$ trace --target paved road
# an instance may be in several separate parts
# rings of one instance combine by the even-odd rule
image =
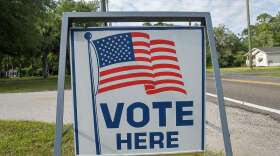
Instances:
[[[226,74],[228,75],[223,75],[223,82],[224,96],[227,97],[255,104],[271,108],[280,110],[280,78],[259,77],[248,75]],[[212,76],[213,75],[208,74],[206,84],[207,89],[206,89],[208,93],[216,94],[215,86],[215,82]]]
[[[4,93],[0,94],[0,120],[32,120],[48,122],[55,122],[56,112],[56,99],[57,91],[45,91],[43,92],[38,92],[16,93]],[[72,112],[71,91],[65,91],[64,123],[72,123]]]

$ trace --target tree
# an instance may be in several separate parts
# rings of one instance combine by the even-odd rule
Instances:
[[[37,25],[40,32],[41,38],[42,38],[40,46],[40,49],[42,53],[42,74],[44,78],[47,78],[49,74],[48,58],[47,60],[47,58],[50,51],[55,51],[53,50],[58,49],[59,35],[59,30],[60,32],[58,25],[57,25],[54,17],[56,16],[55,11],[55,10],[57,6],[55,2],[51,0],[47,0],[46,3],[42,9],[41,9],[43,13],[39,20]]]
[[[0,34],[1,32],[0,39],[0,52],[1,54],[16,60],[14,61],[21,70],[22,65],[26,63],[21,61],[28,61],[29,65],[30,63],[33,70],[33,66],[35,58],[40,54],[40,49],[42,37],[38,28],[38,23],[41,17],[45,14],[46,5],[50,4],[50,0],[42,0],[38,1],[28,0],[11,0],[9,1],[0,1],[0,7],[1,11],[0,16]],[[28,59],[22,59],[24,58],[30,58]]]
[[[46,10],[46,14],[44,18],[42,18],[43,22],[41,24],[41,33],[43,37],[44,35],[44,39],[41,44],[41,49],[43,53],[42,56],[43,66],[43,75],[45,79],[48,75],[49,71],[48,60],[49,52],[51,52],[52,51],[54,55],[58,55],[59,48],[60,28],[61,24],[61,20],[63,12],[73,12],[71,11],[85,12],[96,11],[98,7],[98,1],[89,1],[87,2],[83,0],[78,2],[73,0],[61,0],[54,4]],[[80,22],[82,23],[78,23],[78,25],[82,25],[86,22]],[[51,69],[52,72],[56,71],[55,69]],[[54,68],[56,67],[52,66],[50,67]],[[69,66],[69,62],[67,62],[68,64]],[[48,21],[46,22],[43,21]]]
[[[246,48],[244,44],[241,42],[240,38],[223,25],[219,25],[218,27],[214,28],[216,43],[218,53],[219,61],[221,67],[235,66],[239,66],[241,65],[240,62],[234,62],[235,58],[234,56],[238,53],[245,53]]]
[[[252,47],[269,47],[280,46],[280,32],[279,34],[280,28],[280,17],[279,15],[280,13],[274,17],[269,14],[265,13],[263,13],[258,16],[257,17],[257,23],[254,25],[250,26],[250,27],[252,31]],[[246,42],[247,38],[247,33],[248,35],[247,29],[244,29],[243,33],[242,34],[244,37]]]
[[[41,0],[37,1],[31,0],[11,0],[7,1],[0,1],[0,10],[1,8],[0,16],[0,56],[0,64],[11,63],[16,63],[16,67],[31,67],[30,69],[35,72],[42,71],[42,75],[46,78],[48,75],[48,60],[47,58],[51,51],[54,55],[58,55],[60,33],[61,19],[63,12],[80,11],[96,11],[98,7],[98,0],[90,1],[86,1],[62,0],[58,1],[54,0]],[[82,21],[77,23],[78,26],[83,25],[94,26],[93,22],[86,22]],[[5,66],[1,65],[2,71]],[[3,59],[8,58],[10,59]]]
[[[97,0],[90,1],[86,1],[82,0],[80,1],[68,0],[61,0],[57,2],[54,12],[49,12],[48,17],[49,24],[45,26],[46,30],[46,35],[44,36],[49,36],[49,40],[45,39],[47,40],[44,41],[50,44],[43,43],[44,47],[43,49],[45,50],[43,54],[44,66],[43,66],[45,70],[45,74],[42,75],[48,75],[48,61],[47,56],[49,56],[49,52],[51,52],[51,50],[54,55],[58,55],[59,48],[60,34],[61,22],[62,16],[64,12],[71,12],[75,11],[80,12],[88,12],[95,11],[98,9],[99,3]],[[96,22],[88,21],[79,21],[74,25],[77,26],[97,26]],[[58,70],[53,66],[50,66],[54,69],[51,69],[52,73],[53,73]],[[68,72],[70,68],[69,65],[69,61],[67,58],[67,70]]]
[[[267,23],[271,22],[272,18],[272,16],[271,15],[266,13],[263,13],[257,16],[257,21],[260,23]]]
[[[0,47],[0,52],[4,54],[16,56],[17,55],[22,54],[23,51],[30,51],[35,50],[39,45],[38,39],[40,38],[37,29],[35,28],[35,24],[37,20],[37,15],[40,14],[38,8],[41,4],[39,2],[31,0],[11,0],[9,1],[0,1],[0,10],[1,8],[0,17],[0,34],[1,32],[0,39],[1,42]],[[32,7],[33,9],[29,9]]]
[[[278,12],[278,14],[274,17],[272,18],[271,23],[271,27],[273,34],[273,46],[280,46],[280,12]]]

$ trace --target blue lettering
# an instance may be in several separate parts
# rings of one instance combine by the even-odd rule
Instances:
[[[179,147],[178,143],[177,143],[173,143],[176,141],[177,142],[178,140],[178,131],[169,131],[171,132],[167,132],[167,148],[178,148]]]
[[[127,108],[127,122],[132,126],[136,128],[144,127],[149,121],[149,110],[148,106],[143,103],[139,102],[136,102],[132,104]],[[141,121],[135,121],[134,116],[134,111],[136,108],[140,108],[142,111],[142,117],[143,117]]]
[[[159,126],[161,127],[166,126],[166,110],[167,108],[171,108],[172,106],[172,102],[153,102],[153,108],[157,108],[159,111]]]
[[[100,104],[101,108],[104,118],[107,128],[119,128],[121,117],[123,109],[124,103],[118,103],[116,109],[114,119],[113,121],[112,118],[110,114],[110,112],[108,108],[108,105],[106,103],[102,103]]]
[[[164,134],[161,132],[150,132],[149,136],[150,138],[150,149],[154,149],[156,144],[158,144],[160,148],[164,148],[164,144],[163,142],[164,138]]]
[[[127,147],[126,150],[137,149],[153,149],[158,148],[158,149],[166,147],[167,148],[178,148],[179,146],[178,142],[179,140],[179,135],[178,131],[169,131],[164,133],[162,132],[153,132],[145,133],[147,132],[129,133],[125,134],[124,133],[125,137],[121,137],[121,134],[119,133],[118,132],[116,136],[117,150],[121,150],[123,146],[122,145],[126,146]]]
[[[140,145],[141,143],[145,143],[146,142],[146,138],[139,138],[147,135],[145,134],[147,133],[135,133],[135,149],[145,149],[148,147],[145,145]]]
[[[121,144],[124,143],[122,144],[127,144],[127,149],[132,149],[132,140],[131,136],[132,134],[131,133],[127,133],[127,139],[123,139],[122,141],[121,136],[121,134],[119,133],[117,133],[117,140],[116,138],[117,145],[117,149],[120,150],[121,150]]]
[[[122,117],[124,106],[127,106],[126,117],[127,123],[131,126],[135,128],[141,128],[147,125],[150,121],[150,113],[156,113],[157,110],[158,112],[158,122],[159,127],[166,127],[167,125],[168,112],[167,111],[172,108],[172,102],[170,101],[164,101],[160,102],[154,102],[152,103],[152,107],[151,111],[147,104],[145,104],[141,102],[136,102],[129,105],[124,105],[124,103],[117,103],[114,112],[110,112],[109,107],[107,103],[100,103],[100,107],[104,118],[105,123],[107,128],[119,128],[120,124],[124,124],[126,123],[120,123],[124,121],[122,121]],[[174,109],[176,109],[176,115],[168,117],[171,118],[175,118],[176,120],[176,126],[192,126],[194,121],[192,120],[194,119],[188,119],[185,117],[189,117],[193,116],[193,101],[177,101]],[[190,108],[187,111],[186,108]],[[139,111],[139,114],[138,112],[136,113],[135,111]],[[156,120],[157,122],[157,119],[153,119]]]
[[[183,108],[188,107],[193,107],[193,101],[177,101],[176,104],[176,126],[189,126],[193,125],[193,120],[184,120],[184,116],[190,116],[192,115],[192,111],[189,111],[183,110]]]

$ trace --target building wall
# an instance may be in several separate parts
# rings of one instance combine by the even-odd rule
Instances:
[[[255,61],[255,66],[268,66],[268,60],[267,62],[268,58],[267,60],[267,54],[263,52],[260,52],[255,55],[254,63]]]
[[[264,53],[264,52],[257,49],[254,49],[252,53],[258,53],[254,56],[253,57],[253,66],[280,66],[280,53],[273,53],[275,54],[269,53]],[[249,58],[247,55],[246,61],[246,65],[249,66]]]
[[[268,54],[267,57],[268,66],[280,66],[280,53],[275,53],[277,54]]]

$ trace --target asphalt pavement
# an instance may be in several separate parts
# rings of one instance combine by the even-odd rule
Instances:
[[[222,77],[222,82],[223,86],[224,96],[230,98],[246,102],[252,103],[258,105],[280,110],[280,78],[266,77],[261,77],[252,75],[230,74],[224,74]],[[209,93],[216,94],[215,83],[215,81],[212,74],[207,73],[206,84],[206,91]]]

